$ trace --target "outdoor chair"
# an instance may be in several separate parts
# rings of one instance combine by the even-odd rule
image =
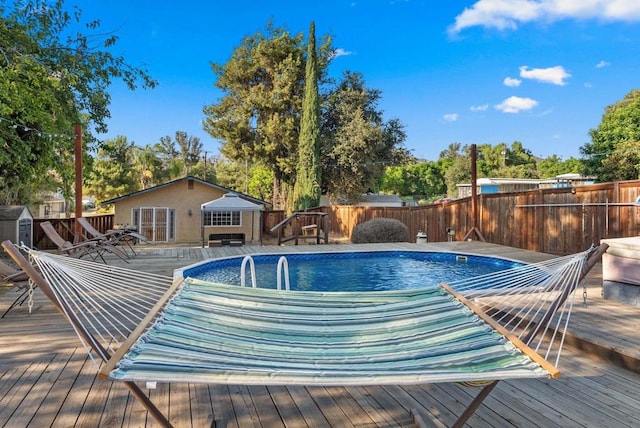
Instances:
[[[125,247],[132,251],[132,255],[136,254],[132,244],[139,242],[146,242],[149,240],[144,236],[131,229],[112,229],[104,233],[99,232],[85,217],[80,217],[75,219],[81,226],[84,232],[86,237],[90,240],[104,241],[112,245],[122,247],[126,255],[126,251]]]
[[[20,293],[19,295],[2,315],[0,318],[4,318],[7,313],[16,306],[21,305],[28,299],[30,289],[28,286],[28,275],[24,272],[9,265],[0,260],[0,283],[11,283],[15,285],[16,291]]]
[[[28,280],[27,274],[22,271],[11,266],[0,260],[0,282],[14,282],[12,283],[24,282]]]
[[[124,261],[128,262],[126,254],[122,250],[103,240],[89,240],[81,242],[77,244],[73,244],[60,236],[51,222],[48,221],[41,223],[41,227],[47,236],[58,248],[62,254],[77,258],[81,258],[85,256],[89,257],[94,261],[99,259],[106,264],[103,254],[107,252],[115,255]]]

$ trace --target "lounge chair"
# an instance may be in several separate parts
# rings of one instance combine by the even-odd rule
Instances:
[[[457,382],[484,387],[453,426],[462,426],[500,380],[559,376],[557,365],[568,314],[572,307],[571,295],[606,249],[606,244],[593,250],[437,287],[364,293],[289,291],[242,287],[160,276],[118,267],[106,268],[100,264],[29,250],[32,261],[43,274],[39,274],[8,240],[1,244],[69,320],[89,353],[93,349],[105,363],[99,370],[99,377],[123,382],[163,427],[172,425],[135,382],[180,382],[257,385],[320,385],[349,386]]]
[[[0,260],[0,282],[12,282],[14,283],[19,282],[23,282],[28,281],[28,277],[26,273],[19,269],[13,267]]]
[[[41,227],[47,236],[58,248],[62,254],[78,258],[86,256],[90,257],[94,261],[99,259],[106,263],[103,254],[107,252],[113,254],[127,262],[127,255],[120,249],[107,242],[99,240],[89,240],[81,242],[77,244],[73,244],[60,236],[51,222],[48,221],[41,223]]]
[[[112,245],[121,247],[126,252],[127,247],[134,256],[136,254],[132,244],[139,242],[145,242],[149,241],[146,237],[130,229],[115,229],[109,230],[105,233],[99,232],[85,217],[80,217],[75,219],[81,226],[84,232],[84,235],[90,240],[106,241],[108,243]]]
[[[21,270],[13,267],[0,260],[0,283],[10,283],[14,284],[16,291],[20,293],[18,296],[7,309],[0,318],[4,318],[7,313],[15,307],[23,304],[29,297],[29,293],[32,289],[28,283],[29,276]]]

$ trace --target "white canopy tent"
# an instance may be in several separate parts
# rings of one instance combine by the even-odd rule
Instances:
[[[205,212],[210,211],[240,211],[242,215],[246,212],[251,212],[251,231],[250,240],[253,241],[256,222],[255,213],[258,212],[258,223],[260,226],[258,234],[260,242],[262,242],[262,216],[263,206],[259,204],[253,203],[242,198],[237,193],[229,192],[219,198],[202,204],[201,207],[201,228],[202,244],[204,247],[205,239],[205,226],[204,222],[205,216]]]

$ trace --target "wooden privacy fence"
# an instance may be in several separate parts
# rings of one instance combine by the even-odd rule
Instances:
[[[558,189],[542,189],[516,193],[478,195],[478,228],[488,242],[547,253],[561,255],[582,251],[602,239],[640,235],[640,204],[634,203],[640,194],[640,181],[628,181]],[[398,219],[408,227],[410,239],[414,239],[419,231],[426,233],[429,241],[445,241],[451,238],[446,231],[452,229],[451,239],[461,240],[473,226],[471,215],[471,197],[442,204],[416,207],[366,207],[344,206],[323,207],[316,209],[329,214],[330,233],[338,233],[349,237],[355,226],[372,218],[381,217]]]
[[[606,183],[572,188],[534,190],[516,193],[488,194],[478,196],[478,228],[488,242],[547,253],[561,255],[581,251],[604,238],[614,238],[640,235],[640,204],[634,204],[640,193],[640,181]],[[419,231],[426,233],[429,241],[461,240],[474,225],[471,216],[471,197],[441,204],[415,207],[372,207],[338,206],[317,208],[309,211],[320,211],[329,214],[329,234],[339,234],[350,238],[353,228],[362,222],[378,217],[398,219],[408,227],[410,240],[414,240]],[[286,217],[284,211],[265,211],[263,215],[263,233],[268,234],[270,229]],[[33,219],[34,247],[42,249],[53,247],[40,228],[40,223],[47,220]],[[68,240],[73,241],[73,218],[51,220],[60,234]],[[86,217],[101,233],[113,227],[113,214]],[[452,230],[452,235],[447,234],[448,229]]]

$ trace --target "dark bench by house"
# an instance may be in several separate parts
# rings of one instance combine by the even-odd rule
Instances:
[[[209,234],[208,247],[227,245],[232,246],[240,246],[245,244],[245,233],[220,233],[218,234]]]

